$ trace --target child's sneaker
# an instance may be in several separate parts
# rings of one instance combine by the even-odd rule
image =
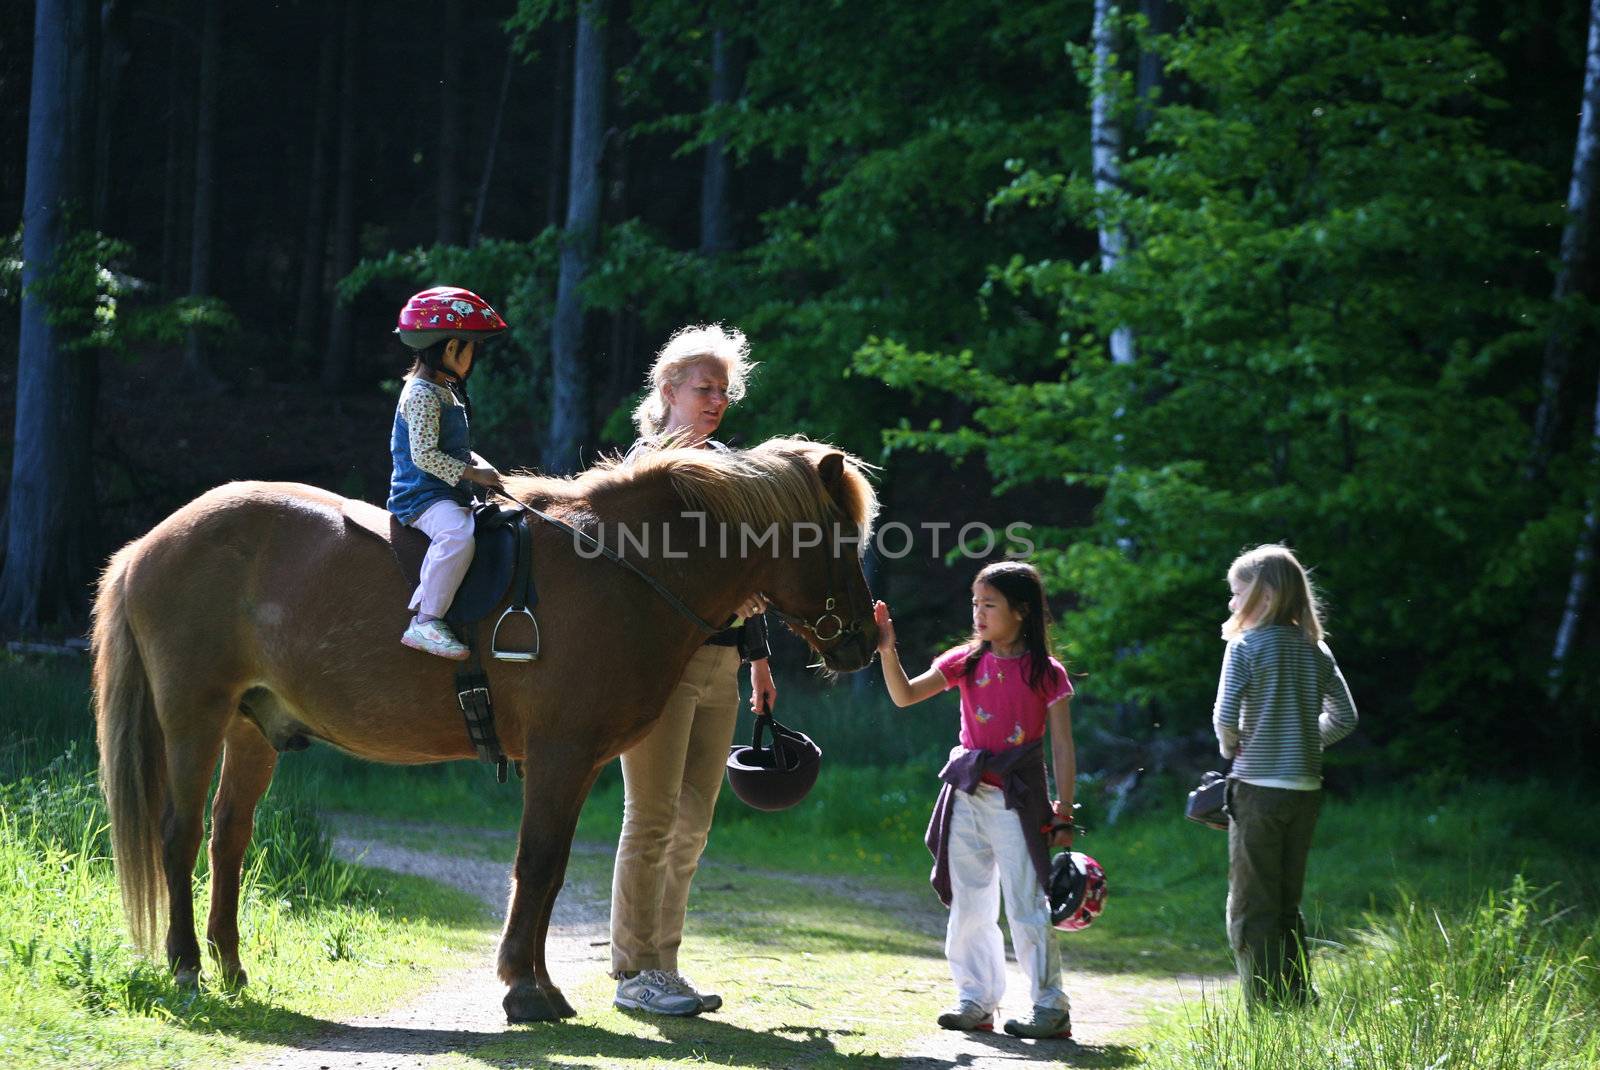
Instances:
[[[642,970],[633,976],[619,979],[613,1004],[620,1009],[638,1010],[665,1015],[687,1017],[702,1013],[701,997],[683,992],[669,974],[660,970]]]
[[[679,992],[695,997],[699,1002],[701,1012],[712,1012],[718,1010],[723,1004],[723,999],[719,994],[700,992],[692,982],[681,973],[675,970],[661,971],[674,985]]]
[[[1005,1021],[1004,1028],[1006,1033],[1018,1037],[1038,1039],[1071,1039],[1071,1028],[1070,1011],[1066,1009],[1035,1005],[1030,1018],[1023,1020],[1013,1019]]]
[[[975,1002],[963,999],[957,1007],[938,1016],[937,1023],[940,1027],[952,1030],[993,1032],[993,1013],[981,1007]]]
[[[401,639],[402,645],[452,660],[466,660],[470,654],[469,649],[457,639],[442,620],[436,619],[420,622],[414,617]]]

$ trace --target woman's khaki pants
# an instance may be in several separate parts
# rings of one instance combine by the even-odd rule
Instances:
[[[647,969],[676,970],[690,886],[709,833],[737,716],[739,655],[734,647],[704,646],[695,653],[650,734],[621,757],[626,796],[623,826],[615,860],[611,910],[612,976]]]

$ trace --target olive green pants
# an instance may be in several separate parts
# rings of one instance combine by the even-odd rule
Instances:
[[[1227,906],[1227,927],[1243,991],[1248,1002],[1304,1003],[1313,998],[1304,938],[1305,923],[1300,908],[1310,846],[1322,803],[1322,790],[1300,791],[1259,786],[1233,780],[1229,781],[1229,892]]]
[[[666,704],[660,719],[645,738],[621,756],[625,796],[623,827],[615,858],[610,922],[613,976],[648,969],[676,970],[691,883],[709,834],[737,717],[739,653],[732,647],[704,646],[694,654]]]

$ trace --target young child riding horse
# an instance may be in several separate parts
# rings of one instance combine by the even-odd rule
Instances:
[[[416,614],[400,639],[405,646],[454,660],[466,660],[470,651],[442,621],[474,557],[474,525],[471,506],[475,486],[503,492],[499,471],[471,450],[469,432],[470,404],[465,385],[484,341],[507,330],[507,323],[479,295],[458,287],[436,287],[414,294],[401,310],[395,332],[403,343],[416,352],[401,392],[391,435],[393,470],[387,507],[400,521],[421,531],[431,540],[409,608]]]

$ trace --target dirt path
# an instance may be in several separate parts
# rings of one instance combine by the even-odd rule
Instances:
[[[499,1004],[505,990],[496,977],[490,949],[401,1006],[347,1020],[285,1051],[242,1063],[238,1070],[393,1070],[463,1065],[475,1047],[504,1038],[507,1027]],[[1116,1053],[1119,1039],[1142,1024],[1148,1008],[1195,996],[1211,978],[1116,979],[1068,973],[1065,984],[1073,999],[1074,1032],[1081,1048],[1063,1044],[1045,1046],[1005,1036],[955,1033],[933,1028],[902,1063],[907,1070],[949,1070],[952,1066],[980,1070],[1012,1070],[1019,1066],[1070,1066],[1083,1061],[1099,1066]],[[395,845],[396,834],[425,830],[436,838],[446,829],[340,818],[336,820],[335,851],[342,858],[374,868],[427,877],[477,896],[498,915],[503,914],[509,886],[508,863],[427,852]],[[558,898],[547,942],[547,959],[557,984],[569,988],[608,969],[607,926],[609,890],[570,880]],[[900,896],[834,879],[783,874],[765,874],[893,909],[933,936],[942,936],[944,916],[930,909],[925,897]],[[1025,992],[1027,982],[1013,962],[1008,989]],[[604,847],[575,844],[575,850],[598,854]],[[707,863],[702,874],[710,878],[718,868],[739,869]]]

